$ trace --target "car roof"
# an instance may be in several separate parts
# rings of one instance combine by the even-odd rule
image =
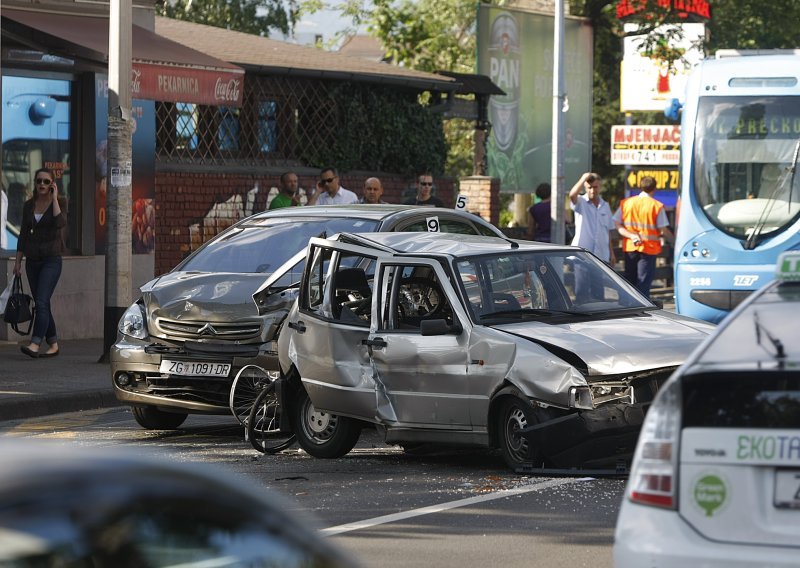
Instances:
[[[418,254],[460,256],[472,256],[476,254],[489,254],[501,252],[529,250],[570,250],[574,247],[529,241],[519,241],[505,238],[454,233],[432,232],[376,232],[355,234],[345,233],[339,236],[339,240],[346,240],[367,246],[388,249],[395,253],[413,255]]]
[[[390,220],[398,222],[406,218],[418,216],[421,214],[463,219],[488,228],[499,234],[501,233],[496,227],[478,215],[454,209],[407,205],[383,204],[358,204],[354,205],[343,205],[288,207],[271,210],[253,215],[242,221],[247,224],[257,224],[262,221],[275,219],[304,217],[309,218],[341,218],[346,217],[371,220],[385,223]]]

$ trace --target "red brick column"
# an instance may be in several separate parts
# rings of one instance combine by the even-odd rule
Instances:
[[[460,179],[460,190],[459,195],[467,197],[467,211],[476,213],[486,220],[497,226],[499,222],[500,202],[499,196],[500,190],[500,183],[499,179],[485,176],[471,176]]]

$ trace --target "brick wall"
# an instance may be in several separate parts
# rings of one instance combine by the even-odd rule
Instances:
[[[242,218],[265,209],[270,189],[279,185],[279,173],[272,175],[253,175],[225,173],[156,172],[156,222],[155,275],[163,274],[171,269],[201,244]],[[414,194],[414,179],[396,176],[380,176],[384,190],[384,202],[400,204],[405,196]],[[436,193],[449,207],[454,199],[453,181],[449,179],[436,179]],[[364,181],[371,174],[341,176],[341,185],[361,196]],[[312,187],[318,179],[318,175],[300,175],[300,188]]]

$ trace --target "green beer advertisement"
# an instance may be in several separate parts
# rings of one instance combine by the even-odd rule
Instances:
[[[489,76],[507,95],[492,96],[489,103],[489,119],[492,125],[487,147],[488,175],[501,179],[501,191],[509,193],[532,193],[540,182],[551,182],[554,45],[554,16],[503,9],[480,4],[478,15],[478,73]],[[565,139],[563,155],[565,186],[570,187],[582,173],[590,169],[591,156],[592,56],[592,29],[587,20],[575,18],[565,18],[563,69],[567,99],[564,110]]]

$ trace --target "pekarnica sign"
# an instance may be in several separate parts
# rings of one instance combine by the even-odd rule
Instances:
[[[623,19],[641,14],[647,10],[649,4],[661,10],[670,10],[680,19],[707,20],[711,20],[711,8],[708,0],[618,0],[616,8],[616,15],[618,19]]]

